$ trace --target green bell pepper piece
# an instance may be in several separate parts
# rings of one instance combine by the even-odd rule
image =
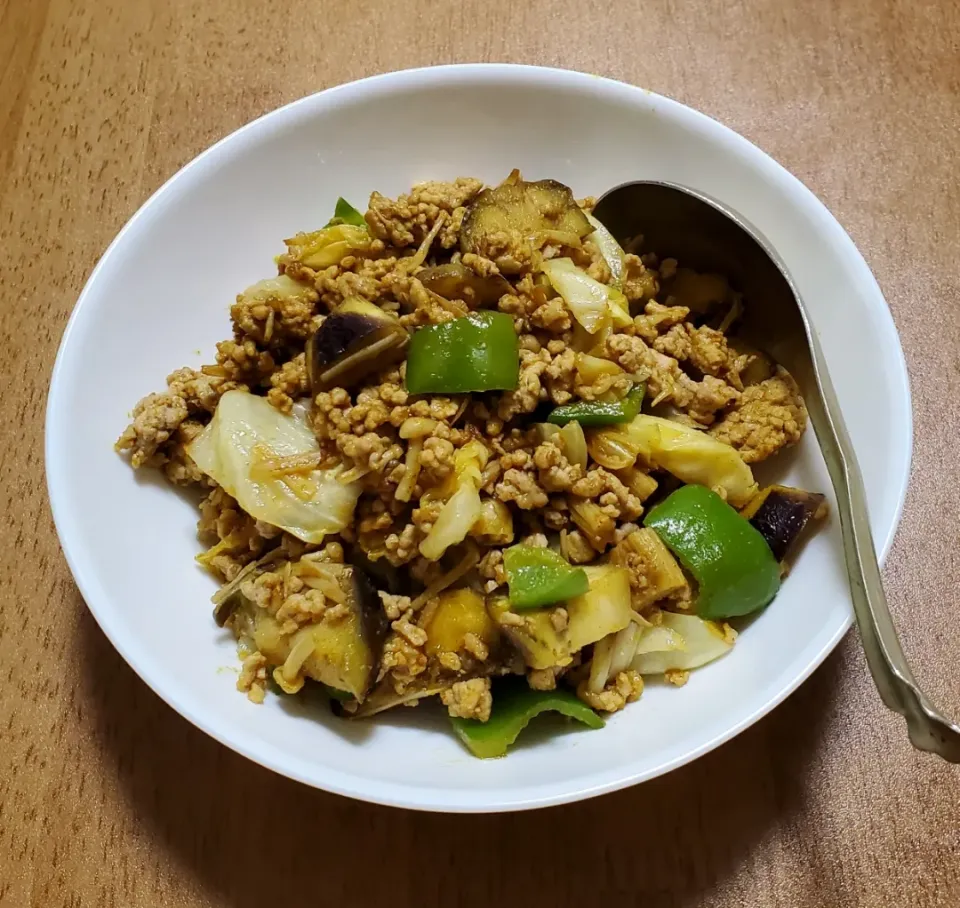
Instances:
[[[780,583],[780,567],[763,537],[751,524],[717,494],[703,486],[686,485],[672,493],[645,516],[644,525],[653,529],[700,585],[694,609],[701,618],[714,620],[746,615],[766,606],[776,596]]]
[[[322,686],[327,695],[331,700],[335,700],[339,702],[344,702],[353,699],[353,694],[322,683]]]
[[[334,217],[328,222],[327,227],[339,224],[347,224],[355,226],[367,227],[363,214],[352,206],[352,205],[340,196],[337,201],[335,207]]]
[[[599,426],[629,422],[633,420],[639,412],[644,395],[644,385],[640,384],[634,386],[625,397],[617,401],[584,401],[555,408],[547,418],[548,423],[563,425],[574,420],[585,426]]]
[[[503,757],[530,721],[542,712],[553,711],[578,721],[592,729],[604,728],[604,720],[567,690],[539,691],[530,689],[524,681],[509,681],[495,686],[491,716],[487,722],[458,718],[451,719],[456,734],[473,755],[480,758]]]
[[[519,340],[516,334],[512,317],[505,313],[484,310],[440,324],[421,328],[411,337],[406,364],[406,389],[411,394],[448,394],[516,389],[519,375]]]
[[[564,558],[549,548],[518,544],[503,551],[504,567],[507,575],[510,603],[516,609],[528,609],[541,607],[582,595],[589,590],[589,582],[586,572],[569,564]]]

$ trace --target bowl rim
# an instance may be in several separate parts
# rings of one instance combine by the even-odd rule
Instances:
[[[87,278],[62,335],[51,376],[46,407],[44,456],[48,495],[59,542],[75,582],[90,612],[114,648],[148,687],[179,714],[221,744],[274,772],[328,792],[386,806],[450,813],[488,813],[534,809],[574,802],[619,790],[662,775],[695,760],[746,730],[787,698],[823,663],[852,625],[851,611],[798,674],[780,689],[772,691],[745,717],[695,748],[649,769],[630,771],[629,764],[617,778],[591,784],[558,781],[539,788],[533,796],[484,790],[481,798],[461,790],[425,792],[418,786],[379,782],[372,789],[368,778],[337,772],[331,780],[309,777],[261,752],[241,735],[229,733],[167,691],[163,680],[140,663],[97,602],[96,581],[72,537],[64,532],[65,493],[69,480],[58,461],[58,452],[66,449],[59,427],[66,402],[62,388],[65,353],[102,269],[129,232],[165,199],[174,183],[187,174],[210,167],[223,147],[260,131],[268,121],[276,125],[314,111],[376,94],[453,82],[488,84],[517,81],[559,89],[590,85],[634,103],[641,98],[653,99],[672,116],[710,130],[720,139],[735,146],[793,190],[819,218],[819,229],[829,232],[870,293],[885,303],[875,314],[890,342],[887,353],[895,356],[900,380],[900,424],[905,427],[897,459],[904,463],[896,491],[897,505],[891,523],[878,548],[881,565],[885,561],[903,514],[911,471],[914,433],[911,390],[906,361],[890,308],[866,261],[840,223],[810,189],[754,143],[708,115],[668,97],[622,81],[573,70],[519,64],[471,63],[421,67],[384,73],[326,88],[266,112],[215,142],[174,173],[142,203],[110,243]]]

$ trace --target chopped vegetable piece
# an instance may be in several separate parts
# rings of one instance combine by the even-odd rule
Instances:
[[[716,494],[703,486],[689,485],[675,491],[646,515],[644,524],[655,531],[699,583],[695,607],[701,618],[717,619],[749,614],[767,605],[777,593],[780,583],[780,568],[764,539],[754,527]]]
[[[635,615],[631,605],[629,571],[619,566],[604,564],[595,564],[584,566],[590,586],[587,592],[566,602],[564,607],[568,614],[567,639],[572,652],[576,652],[584,647],[626,627]]]
[[[252,579],[257,575],[259,565],[257,561],[253,561],[242,568],[233,579],[222,586],[211,598],[214,605],[214,620],[219,627],[223,627],[235,610],[243,604],[244,600],[241,590],[242,585],[247,579]]]
[[[402,358],[410,337],[395,315],[359,297],[349,297],[323,321],[308,344],[307,365],[311,388],[314,392],[327,389],[334,386],[347,387],[357,382],[371,372],[380,370]]]
[[[606,469],[622,472],[632,468],[637,461],[642,446],[628,434],[631,423],[626,425],[616,425],[611,427],[594,429],[587,434],[588,451],[591,458]]]
[[[618,543],[610,553],[610,562],[630,569],[633,580],[632,589],[632,605],[635,610],[641,611],[661,599],[678,593],[688,587],[687,581],[677,561],[654,530],[643,528],[632,532]]]
[[[286,274],[282,274],[262,280],[246,288],[238,297],[238,302],[249,304],[262,303],[275,306],[278,302],[290,305],[312,305],[316,297],[316,291],[309,285],[294,280]]]
[[[586,690],[596,694],[601,693],[610,679],[615,678],[621,672],[630,668],[636,651],[637,641],[646,629],[638,623],[633,621],[616,634],[611,634],[594,644]]]
[[[343,224],[366,228],[366,223],[363,214],[355,208],[343,198],[338,197],[335,207],[334,216],[326,226],[328,227]]]
[[[617,379],[626,375],[625,371],[616,363],[603,357],[580,351],[575,354],[575,367],[579,381],[585,385],[593,385],[607,380],[607,387],[610,386],[609,378]]]
[[[582,532],[593,548],[598,552],[602,552],[615,541],[616,527],[616,520],[596,502],[580,498],[576,498],[569,503],[570,513],[573,521]]]
[[[324,690],[329,698],[342,703],[350,699],[354,696],[347,692],[328,685],[323,685]]]
[[[617,470],[616,474],[618,479],[626,485],[629,490],[639,498],[642,502],[649,498],[658,487],[658,481],[650,475],[635,467],[631,466],[624,469]]]
[[[287,259],[313,269],[320,270],[337,264],[347,255],[361,254],[368,251],[372,240],[367,228],[345,223],[338,223],[310,233],[301,233],[284,241],[288,248]]]
[[[377,592],[364,572],[353,566],[323,564],[323,571],[336,576],[334,581],[343,591],[346,614],[303,626],[292,634],[285,633],[274,615],[245,599],[234,620],[241,631],[252,640],[257,649],[275,669],[273,677],[285,692],[292,693],[300,689],[306,677],[338,690],[361,702],[375,682],[388,626]]]
[[[429,656],[435,657],[445,654],[458,654],[466,648],[467,638],[470,634],[484,644],[490,652],[494,649],[500,634],[499,629],[487,611],[483,598],[471,589],[457,589],[443,592],[433,604],[428,605],[418,622],[427,635],[425,650]]]
[[[654,653],[664,653],[677,651],[686,652],[688,648],[683,637],[669,626],[669,620],[677,613],[661,612],[659,616],[661,623],[641,630],[641,634],[635,644],[634,657]],[[668,623],[663,623],[666,615],[668,619]],[[703,619],[695,618],[699,622],[703,622]]]
[[[484,759],[504,756],[507,751],[530,721],[542,712],[553,711],[580,722],[592,730],[604,727],[604,720],[569,691],[564,690],[542,691],[532,690],[522,681],[509,681],[494,688],[492,713],[489,720],[484,723],[475,720],[456,718],[451,719],[456,734],[473,755]]]
[[[515,609],[537,608],[566,600],[586,593],[589,588],[587,573],[581,568],[575,568],[558,554],[548,548],[519,544],[506,549],[503,553],[504,566],[507,574],[510,602]]]
[[[435,696],[443,691],[449,685],[440,683],[424,684],[415,684],[398,693],[388,677],[381,680],[361,703],[355,700],[341,701],[332,699],[330,704],[334,713],[344,718],[362,719],[370,717],[391,708],[403,705],[413,705],[420,700]]]
[[[637,416],[644,396],[644,386],[640,384],[633,387],[623,399],[615,401],[584,401],[555,408],[548,417],[548,422],[558,425],[564,425],[573,420],[584,426],[597,426],[630,422]]]
[[[609,565],[589,565],[584,568],[590,587],[586,593],[564,602],[562,608],[566,613],[566,622],[555,622],[557,610],[548,608],[516,612],[506,598],[498,597],[488,601],[488,610],[501,629],[520,651],[529,667],[539,669],[570,665],[574,652],[607,636],[618,632],[631,623],[636,614],[631,607],[629,575],[625,568]]]
[[[497,499],[488,497],[482,500],[480,514],[470,530],[470,535],[482,543],[489,546],[508,544],[514,539],[513,516],[507,504]]]
[[[320,543],[325,536],[339,532],[350,524],[361,489],[359,483],[343,483],[339,477],[344,471],[342,465],[329,469],[313,469],[299,474],[261,477],[255,469],[259,461],[319,453],[319,444],[305,416],[281,413],[264,398],[238,389],[223,393],[210,424],[187,446],[187,452],[200,470],[213,479],[253,518],[283,529],[310,544]]]
[[[622,248],[613,236],[601,222],[591,214],[587,213],[586,218],[595,229],[587,238],[596,244],[611,271],[612,279],[612,284],[617,290],[621,288],[624,269],[625,254]]]
[[[463,300],[472,308],[482,308],[495,306],[501,297],[512,292],[512,286],[499,274],[481,276],[460,263],[449,263],[424,269],[416,275],[425,288],[448,300]]]
[[[460,231],[461,249],[464,253],[475,253],[493,258],[504,235],[519,237],[529,243],[531,248],[538,248],[548,241],[557,241],[570,245],[578,245],[593,229],[585,214],[575,202],[571,189],[553,180],[530,182],[508,180],[498,187],[484,190],[476,196],[465,217]],[[502,268],[515,264],[508,261],[500,262]]]
[[[632,450],[635,458],[640,455],[653,465],[672,474],[685,483],[698,484],[722,492],[728,501],[736,507],[750,500],[758,488],[750,468],[733,447],[714,438],[702,431],[664,418],[641,414],[620,430],[598,430],[605,434],[608,441],[617,440],[625,450]],[[623,468],[628,464],[620,464],[617,468]]]
[[[601,283],[576,266],[570,258],[558,258],[545,261],[542,266],[543,271],[570,309],[577,321],[589,334],[596,334],[603,326],[605,320],[612,317],[614,324],[621,327],[631,321],[625,298],[620,291]]]
[[[778,560],[783,561],[810,521],[820,519],[826,515],[827,508],[824,495],[778,485],[763,490],[740,512],[761,534]]]
[[[724,655],[732,648],[735,635],[730,627],[694,616],[663,612],[661,616],[662,624],[644,630],[639,640],[631,668],[643,675],[660,674],[670,670],[693,670]]]
[[[449,475],[446,483],[437,493],[446,500],[431,530],[418,546],[422,555],[432,561],[439,560],[448,548],[463,541],[483,514],[483,506],[479,493],[482,477],[482,471],[487,462],[489,451],[483,444],[475,440],[463,446],[456,454],[454,460],[454,469]]]
[[[579,422],[571,421],[560,431],[559,436],[562,449],[569,462],[579,466],[586,472],[588,465],[588,452],[585,435]]]
[[[407,359],[406,386],[410,394],[447,394],[516,389],[519,375],[519,344],[512,318],[506,313],[482,311],[439,324],[421,328],[412,337]]]
[[[526,664],[531,668],[538,669],[567,666],[572,662],[572,651],[569,644],[566,628],[559,630],[551,620],[553,609],[531,610],[523,614],[521,622],[516,621],[517,613],[512,610],[507,597],[494,597],[487,602],[488,610],[503,632],[521,653]]]

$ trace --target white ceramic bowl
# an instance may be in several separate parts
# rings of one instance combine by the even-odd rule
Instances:
[[[639,702],[613,717],[603,731],[547,734],[532,728],[506,759],[480,762],[465,753],[436,709],[401,710],[366,724],[347,724],[274,697],[258,708],[236,692],[234,642],[211,621],[212,580],[196,567],[195,506],[156,479],[135,473],[111,450],[133,404],[179,366],[209,362],[216,341],[229,335],[228,306],[239,290],[272,272],[282,238],[325,222],[338,194],[362,204],[373,188],[392,196],[420,180],[470,175],[497,182],[516,166],[529,178],[556,178],[586,196],[635,178],[657,178],[695,187],[736,208],[778,248],[811,310],[864,473],[877,545],[887,552],[906,491],[911,451],[911,412],[906,369],[891,316],[870,271],[844,230],[802,184],[746,140],[698,112],[635,87],[571,72],[501,65],[444,67],[391,74],[336,88],[298,101],[251,123],[206,151],[163,186],[123,228],[90,277],[63,338],[48,402],[46,450],[49,491],[63,549],[82,593],[105,633],[137,673],[177,711],[224,744],[274,770],[317,787],[369,801],[433,810],[492,811],[538,807],[593,796],[654,777],[706,753],[756,721],[793,691],[829,653],[852,622],[836,522],[810,542],[774,604],[745,630],[732,655],[700,671],[680,690],[651,684]],[[807,489],[830,489],[814,436],[808,432],[800,448],[781,462],[781,474]]]

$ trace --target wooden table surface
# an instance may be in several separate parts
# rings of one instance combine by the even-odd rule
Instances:
[[[625,0],[606,14],[566,0],[389,3],[384,0],[0,0],[0,331],[4,395],[0,399],[0,585],[0,906],[444,906],[633,904],[647,906],[960,906],[960,771],[910,750],[902,722],[880,707],[854,634],[788,702],[732,743],[670,776],[587,803],[522,815],[457,818],[372,807],[313,791],[273,775],[216,744],[170,710],[121,662],[83,605],[58,548],[43,481],[42,428],[46,388],[61,332],[86,276],[115,232],[160,183],[209,144],[264,111],[318,89],[381,71],[456,61],[519,61],[594,71],[665,93],[712,115],[754,141],[806,182],[835,213],[865,254],[894,312],[913,380],[916,437],[913,483],[885,577],[908,652],[931,696],[960,715],[960,456],[956,444],[960,371],[960,9],[955,0]]]

